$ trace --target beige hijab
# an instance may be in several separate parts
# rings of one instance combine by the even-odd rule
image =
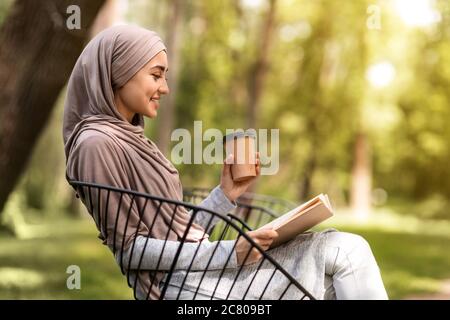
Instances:
[[[144,121],[142,115],[136,114],[131,124],[117,111],[114,102],[113,88],[120,88],[159,52],[166,49],[160,37],[154,32],[136,26],[122,25],[112,27],[100,33],[88,43],[77,61],[69,80],[64,110],[63,136],[65,145],[67,179],[104,184],[116,187],[135,190],[171,199],[182,200],[182,188],[178,172],[159,150],[155,144],[144,136]],[[140,222],[139,213],[144,207],[144,199],[131,200],[128,196],[119,201],[119,194],[111,193],[108,200],[110,209],[105,213],[106,192],[100,195],[100,212],[91,212],[100,232],[100,238],[114,251],[129,248],[137,234],[160,239],[178,240],[182,237],[191,216],[184,207],[177,207],[174,214],[174,206],[163,204],[152,226],[159,203],[148,201]],[[204,239],[204,228],[194,224],[187,235],[187,241],[195,242]],[[96,209],[99,204],[96,192],[89,200],[82,196],[82,200],[88,208],[91,202]],[[152,287],[150,298],[156,298],[160,295],[157,287]],[[148,273],[145,279],[139,277],[144,288],[148,283]],[[117,211],[119,213],[116,228],[115,223]],[[128,209],[131,204],[132,210],[128,214]]]

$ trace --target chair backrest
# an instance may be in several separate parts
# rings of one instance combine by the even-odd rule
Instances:
[[[270,196],[246,192],[236,200],[237,207],[233,212],[229,214],[229,217],[240,223],[243,228],[248,229],[255,229],[260,227],[281,215],[291,210],[297,206],[296,204],[286,200],[273,197]],[[209,195],[209,191],[205,188],[183,188],[183,197],[184,201],[189,203],[198,204]]]
[[[200,281],[196,284],[194,298],[203,291],[202,282],[208,272],[214,271],[218,276],[217,283],[213,291],[208,293],[211,299],[217,298],[226,299],[248,299],[255,296],[254,285],[258,282],[257,300],[267,298],[267,293],[271,292],[270,299],[292,299],[292,292],[297,299],[315,299],[312,295],[304,288],[278,263],[247,235],[239,220],[189,203],[105,185],[76,181],[68,181],[72,186],[94,220],[102,238],[108,241],[108,245],[127,280],[129,287],[133,289],[134,298],[143,299],[141,287],[142,283],[150,283],[144,298],[149,299],[155,298],[150,293],[152,287],[157,285],[159,276],[164,278],[158,299],[164,299],[171,279],[177,271],[182,270],[183,279],[178,283],[179,289],[177,296],[179,298],[191,273],[201,274]],[[156,210],[153,222],[158,216],[162,205],[170,207],[174,214],[179,207],[183,207],[190,212],[191,217],[183,236],[174,243],[168,240],[168,232],[165,239],[152,239],[150,235],[153,225],[147,226],[149,231],[145,237],[145,244],[143,248],[137,244],[138,235],[137,231],[144,220],[144,216],[147,210]],[[244,237],[249,244],[250,248],[242,264],[236,267],[234,280],[227,279],[229,285],[224,293],[220,283],[232,258],[235,246],[237,241],[227,242],[233,244],[232,250],[220,266],[215,265],[212,269],[215,260],[214,256],[220,249],[222,243],[228,239],[240,239]],[[208,244],[212,253],[205,262],[205,256],[199,256],[201,244],[186,243],[186,237],[192,225],[200,216],[205,230],[210,235]],[[239,279],[251,250],[257,250],[262,256],[261,260],[256,263],[250,278],[243,282]],[[267,275],[268,269],[271,273],[261,289],[260,279],[263,272]],[[117,222],[120,218],[126,218],[125,230],[119,230]],[[125,249],[124,245],[126,236],[132,236],[132,246]],[[131,210],[137,210],[139,219],[135,221],[129,218]],[[241,294],[238,298],[232,291],[237,288]],[[274,298],[273,294],[275,286],[279,295]],[[153,247],[146,247],[153,240]],[[128,230],[137,230],[132,235]],[[147,278],[141,282],[143,274]],[[185,259],[187,251],[189,259]],[[175,215],[172,215],[171,225]],[[203,266],[200,271],[198,266]],[[115,206],[111,207],[114,202]]]

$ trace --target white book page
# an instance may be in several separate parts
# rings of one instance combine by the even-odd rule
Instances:
[[[262,227],[263,228],[275,228],[275,229],[281,225],[286,221],[292,216],[299,211],[297,210],[299,209],[295,208],[287,213],[273,220],[267,224]]]

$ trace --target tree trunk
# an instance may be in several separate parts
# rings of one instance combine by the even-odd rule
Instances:
[[[0,110],[0,213],[9,195],[13,190],[23,171],[32,152],[34,146],[50,115],[57,97],[67,80],[89,34],[89,29],[105,0],[45,0],[41,1],[27,0],[18,0],[13,4],[10,15],[6,18],[0,30]],[[69,5],[78,5],[80,12],[81,24],[79,29],[70,30],[66,24],[67,19],[72,16],[73,12],[67,13]]]
[[[359,124],[355,134],[354,154],[351,180],[350,203],[353,215],[359,220],[363,221],[369,218],[371,211],[372,167],[372,156],[370,142],[365,129],[367,123],[363,115],[364,103],[364,99],[360,98],[358,112],[352,115],[358,120]],[[353,58],[359,60],[361,66],[368,66],[368,46],[366,42],[365,28],[361,28],[357,34],[357,50],[358,54]],[[365,86],[358,96],[363,97],[367,95]]]
[[[261,30],[261,35],[262,41],[260,45],[259,54],[251,70],[250,76],[249,101],[248,117],[247,118],[249,128],[256,128],[257,124],[257,116],[263,89],[268,67],[269,48],[272,41],[272,37],[275,27],[276,0],[270,0],[270,4],[266,18]]]
[[[104,0],[104,4],[99,11],[92,25],[89,30],[89,39],[93,38],[97,34],[107,28],[113,25],[115,22],[123,20],[123,12],[119,12],[118,1],[120,0]]]
[[[261,31],[262,42],[258,51],[259,54],[250,73],[250,77],[249,100],[248,104],[249,106],[247,118],[248,128],[257,128],[258,119],[257,115],[260,108],[260,100],[263,92],[264,84],[267,73],[268,66],[269,50],[272,40],[273,33],[275,28],[276,0],[271,0],[265,21],[262,26]],[[257,180],[248,188],[247,192],[254,192],[257,187]]]
[[[306,201],[311,196],[312,179],[314,175],[316,169],[317,163],[316,149],[312,148],[310,152],[309,156],[307,160],[306,165],[304,172],[302,181],[300,184],[300,188],[299,197],[300,201]]]
[[[169,80],[168,83],[170,90],[170,94],[165,97],[160,109],[157,131],[157,137],[158,145],[162,153],[169,157],[170,139],[171,133],[174,128],[175,122],[175,106],[178,81],[179,60],[180,56],[179,47],[183,14],[183,5],[181,0],[172,0],[167,21],[167,34],[165,43],[166,43],[168,51],[168,60],[170,72],[168,75]]]
[[[352,210],[356,217],[362,220],[367,219],[370,213],[371,205],[371,183],[372,179],[371,164],[370,146],[366,135],[362,133],[358,133],[356,137],[356,141],[354,149],[354,162],[352,172],[351,204]]]

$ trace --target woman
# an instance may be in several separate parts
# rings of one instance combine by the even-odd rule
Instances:
[[[171,199],[182,200],[182,186],[176,169],[161,153],[155,144],[143,135],[144,124],[143,116],[156,119],[161,96],[169,93],[166,76],[168,71],[167,50],[157,33],[135,26],[122,25],[109,28],[92,39],[80,56],[70,77],[65,104],[63,132],[67,164],[67,179],[104,184],[148,193]],[[267,251],[307,289],[318,299],[386,299],[387,295],[383,285],[378,267],[367,242],[358,235],[328,230],[323,232],[301,234],[289,243]],[[108,213],[92,212],[103,241],[116,255],[116,259],[128,268],[139,299],[157,299],[165,279],[163,273],[155,273],[155,286],[141,270],[154,270],[156,257],[164,250],[165,255],[159,265],[161,271],[169,265],[191,215],[183,208],[170,208],[150,203],[141,218],[139,212],[143,205],[136,200],[136,209],[129,198],[119,199],[111,196]],[[235,208],[235,200],[245,192],[254,179],[238,183],[232,181],[229,162],[225,160],[219,184],[201,205],[221,213],[226,213]],[[186,269],[190,258],[197,248],[199,258],[192,270],[201,270],[210,256],[213,245],[203,235],[208,227],[206,215],[198,214],[187,235],[187,241],[179,258],[179,269]],[[222,241],[209,267],[220,269],[224,266],[225,257],[232,255],[223,278],[232,280],[238,267],[243,264],[249,243],[241,237],[233,250],[235,241]],[[231,297],[239,298],[240,290],[255,270],[260,255],[252,251],[242,270],[242,281],[238,282]],[[247,233],[251,238],[267,250],[277,234],[274,230],[260,230]],[[183,270],[174,273],[166,294],[167,299],[175,297],[179,283],[187,273]],[[208,298],[208,288],[219,275],[213,271],[207,274],[199,298]],[[115,225],[110,213],[120,206],[121,200],[132,207],[129,214],[120,212]],[[185,285],[193,287],[198,279],[198,273],[191,271]],[[193,293],[185,289],[180,298],[191,298]],[[98,196],[101,207],[106,200],[104,195]],[[276,288],[263,297],[271,299]],[[246,297],[257,298],[256,289]],[[295,293],[288,294],[286,298],[296,298]],[[261,171],[257,158],[257,175]],[[96,202],[97,197],[93,196],[90,201]],[[142,261],[136,260],[142,254]],[[130,251],[133,243],[134,253]]]

